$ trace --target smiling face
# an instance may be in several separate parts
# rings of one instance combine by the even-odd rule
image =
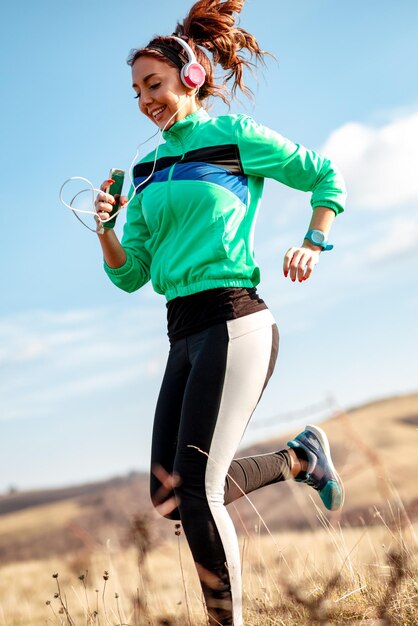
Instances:
[[[165,130],[200,107],[196,99],[196,90],[185,87],[181,81],[178,69],[152,56],[143,55],[136,60],[132,67],[133,88],[138,96],[140,111],[151,120],[161,129]]]

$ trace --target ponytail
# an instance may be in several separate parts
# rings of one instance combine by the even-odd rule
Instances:
[[[215,85],[212,66],[210,70],[207,83],[200,90],[201,99],[213,95],[219,95],[224,101],[228,102],[227,82],[234,80],[230,92],[233,98],[238,88],[248,97],[252,92],[245,84],[243,77],[243,68],[249,69],[255,65],[245,58],[241,51],[248,51],[251,57],[255,57],[256,61],[260,61],[265,53],[261,50],[255,37],[247,31],[235,24],[235,14],[239,14],[243,8],[244,0],[200,0],[195,3],[182,23],[178,23],[175,32],[177,36],[187,36],[189,41],[203,47],[211,53],[213,66],[219,65],[227,72],[221,85]],[[200,55],[196,53],[198,60]]]
[[[174,35],[185,39],[193,50],[197,60],[204,68],[206,73],[205,83],[200,87],[198,96],[201,101],[211,96],[219,96],[226,104],[235,96],[238,88],[247,96],[251,96],[252,92],[245,84],[243,76],[243,69],[252,69],[258,61],[263,62],[263,55],[268,54],[262,50],[254,36],[242,28],[236,25],[234,14],[240,14],[245,0],[198,0],[192,7],[183,22],[177,23]],[[136,59],[145,54],[150,54],[162,58],[172,66],[173,62],[165,57],[162,52],[145,48],[138,50],[132,50],[127,63],[132,66]],[[160,43],[168,44],[182,56],[183,52],[180,45],[174,40],[167,37],[155,37],[148,45],[154,45]],[[216,85],[214,74],[214,69],[219,64],[226,72],[221,83]],[[255,63],[244,56],[245,52],[249,53],[251,59],[255,58]],[[212,61],[205,52],[210,52],[212,56]],[[226,84],[233,80],[231,88]]]

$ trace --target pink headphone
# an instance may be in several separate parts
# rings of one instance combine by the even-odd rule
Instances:
[[[199,88],[204,84],[206,75],[205,70],[201,64],[197,62],[194,52],[187,42],[180,38],[175,36],[171,37],[180,44],[186,52],[188,56],[188,62],[184,65],[180,71],[180,77],[182,82],[186,87],[193,88]]]

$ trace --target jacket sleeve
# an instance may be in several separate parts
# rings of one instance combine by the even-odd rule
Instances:
[[[346,198],[346,191],[343,177],[329,159],[302,146],[292,142],[273,130],[256,123],[253,119],[247,116],[239,116],[237,127],[237,139],[244,173],[248,175],[274,179],[288,186],[302,191],[311,192],[311,207],[323,206],[333,209],[337,215],[344,210]]]
[[[126,261],[124,265],[118,268],[111,268],[104,261],[104,268],[111,281],[118,287],[127,292],[132,293],[140,288],[150,280],[150,276],[151,256],[147,248],[147,242],[150,238],[150,234],[143,215],[141,203],[137,195],[128,205],[127,212],[127,219],[125,224],[121,243],[126,253]],[[129,198],[133,192],[131,188]]]

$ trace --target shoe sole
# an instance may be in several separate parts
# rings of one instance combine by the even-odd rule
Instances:
[[[341,503],[338,509],[334,509],[335,512],[341,509],[344,503],[345,499],[345,489],[342,481],[333,464],[330,449],[328,438],[326,434],[322,429],[317,426],[313,425],[306,425],[305,430],[308,430],[315,434],[320,442],[323,449],[329,465],[331,469],[333,475],[333,479],[337,482],[340,488],[341,492]]]

